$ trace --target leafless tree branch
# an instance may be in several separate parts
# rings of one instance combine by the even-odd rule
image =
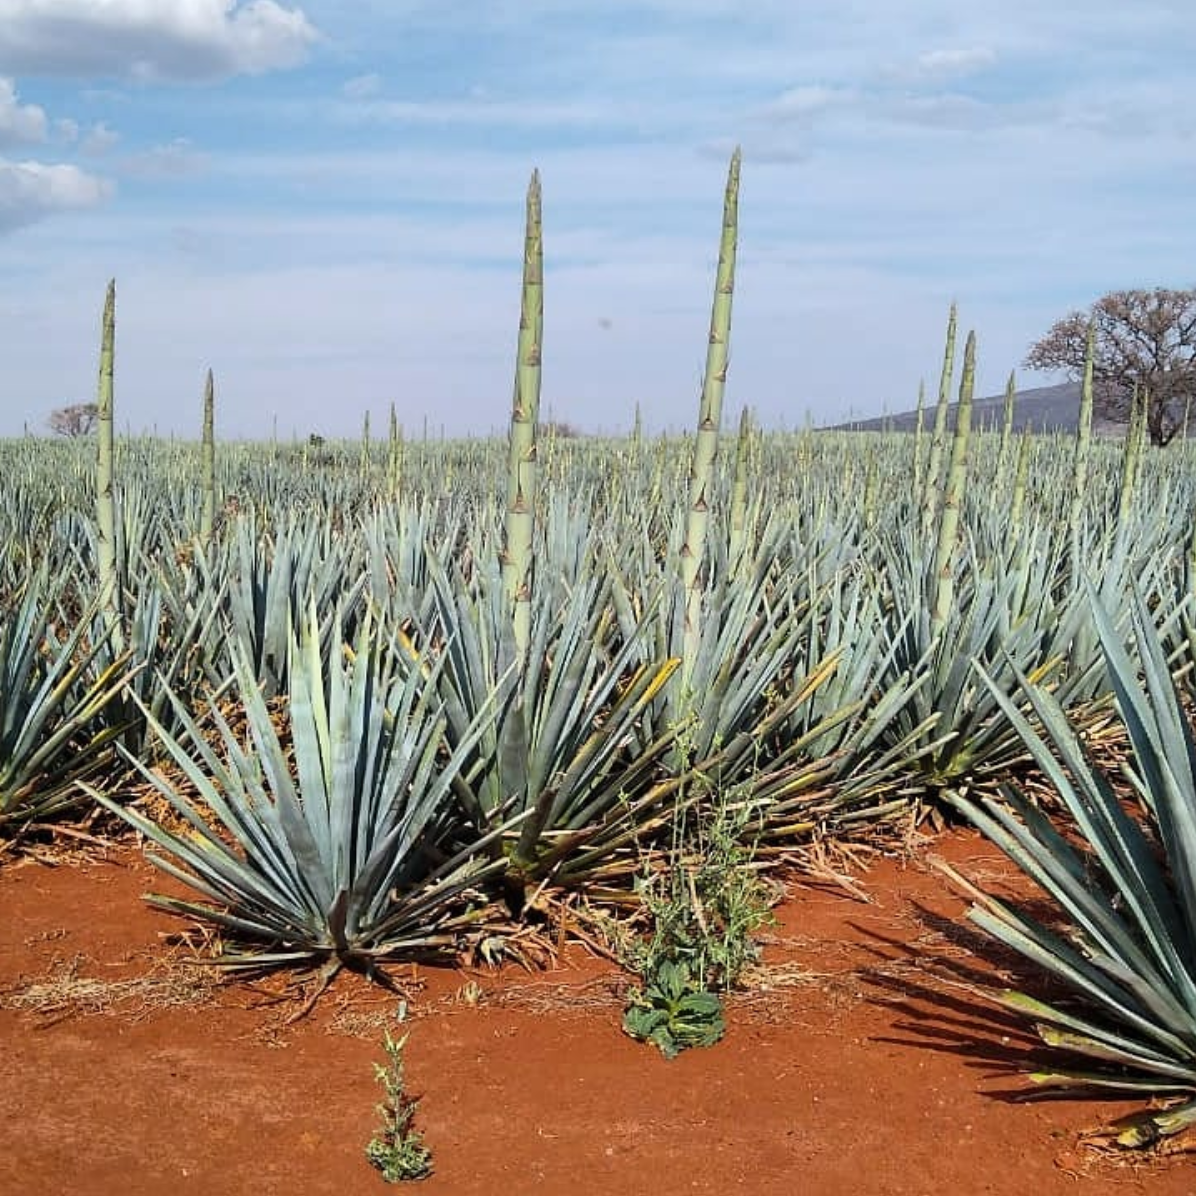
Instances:
[[[1127,420],[1136,385],[1148,394],[1148,427],[1153,444],[1166,445],[1180,431],[1186,407],[1196,392],[1196,290],[1157,288],[1116,291],[1101,297],[1087,312],[1075,311],[1057,321],[1045,335],[1031,347],[1024,362],[1028,369],[1047,371],[1063,370],[1076,380],[1083,375],[1088,323],[1095,327],[1094,402],[1098,411],[1110,419]]]

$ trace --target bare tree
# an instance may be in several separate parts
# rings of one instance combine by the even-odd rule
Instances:
[[[1104,295],[1086,312],[1075,311],[1057,322],[1029,351],[1024,364],[1033,370],[1066,370],[1075,379],[1083,372],[1088,323],[1095,323],[1094,402],[1097,410],[1107,417],[1120,420],[1128,418],[1136,386],[1146,394],[1148,402],[1148,425],[1152,443],[1166,446],[1181,429],[1186,406],[1196,392],[1196,290],[1152,289],[1121,290]]]
[[[51,430],[60,435],[71,438],[87,435],[94,430],[98,421],[98,406],[93,402],[66,406],[52,411],[47,422]]]

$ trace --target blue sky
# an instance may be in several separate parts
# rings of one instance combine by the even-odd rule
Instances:
[[[0,436],[41,428],[54,406],[94,399],[99,314],[107,278],[118,281],[117,405],[120,427],[195,435],[205,368],[216,371],[219,431],[229,437],[356,434],[366,411],[380,428],[392,400],[408,433],[484,434],[506,426],[518,311],[524,189],[533,166],[543,174],[546,275],[543,409],[594,432],[627,430],[639,401],[649,429],[684,428],[696,417],[727,157],[743,145],[739,265],[726,409],[750,405],[766,425],[792,427],[911,407],[921,376],[934,388],[948,303],[958,299],[962,326],[978,330],[981,391],[995,392],[1053,319],[1119,286],[1196,285],[1196,9],[1189,0],[1041,4],[1039,0],[556,0],[308,0],[0,0],[0,338],[5,366]]]

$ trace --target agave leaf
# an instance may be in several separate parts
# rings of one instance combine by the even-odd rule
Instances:
[[[1180,1133],[1196,1125],[1196,1099],[1169,1109],[1148,1114],[1149,1120],[1160,1135],[1169,1136]]]
[[[320,751],[320,738],[327,738],[327,712],[322,732],[312,689],[322,690],[322,679],[309,677],[302,668],[291,677],[292,691],[288,700],[298,782],[294,782],[267,708],[243,661],[239,662],[243,698],[253,741],[270,785],[271,801],[266,808],[273,812],[268,824],[282,836],[288,858],[293,861],[295,877],[301,878],[315,906],[329,912],[336,894],[335,881],[327,854],[329,847],[327,827],[328,781]],[[300,800],[299,785],[305,796]]]
[[[1169,1077],[1186,1084],[1192,1083],[1192,1069],[1157,1059],[1152,1054],[1112,1045],[1100,1038],[1090,1035],[1057,1029],[1048,1025],[1040,1025],[1037,1030],[1043,1042],[1052,1047],[1065,1050],[1122,1066],[1131,1067]]]
[[[1132,912],[1136,926],[1145,935],[1158,966],[1163,968],[1170,984],[1180,986],[1177,994],[1192,1014],[1196,1016],[1196,996],[1181,953],[1180,920],[1162,874],[1141,829],[1125,813],[1109,782],[1091,768],[1064,714],[1052,697],[1028,685],[1027,691],[1034,711],[1058,752],[1062,765],[1014,704],[1002,694],[998,696],[999,704],[1055,787],[1108,876],[1111,885]],[[1122,665],[1111,651],[1110,673],[1115,674]]]
[[[1144,1077],[1122,1076],[1102,1071],[1077,1069],[1028,1072],[1026,1078],[1038,1087],[1072,1089],[1084,1093],[1100,1089],[1126,1093],[1139,1092],[1153,1094],[1183,1093],[1190,1090],[1190,1086],[1185,1084],[1170,1084],[1155,1077]]]
[[[1107,1027],[1015,990],[1005,990],[987,995],[1001,1006],[1034,1019],[1040,1036],[1043,1032],[1044,1024],[1075,1032],[1077,1036],[1094,1040],[1112,1049],[1131,1055],[1145,1067],[1152,1070],[1156,1064],[1160,1073],[1173,1067],[1166,1055],[1159,1050]],[[1177,1071],[1187,1074],[1182,1067]]]
[[[1064,1067],[1032,1076],[1037,1084],[1067,1087],[1097,1087],[1157,1094],[1196,1092],[1196,977],[1193,972],[1193,911],[1186,883],[1196,845],[1196,750],[1148,608],[1139,591],[1134,594],[1133,619],[1144,684],[1100,598],[1089,584],[1094,622],[1120,714],[1134,747],[1134,764],[1162,845],[1158,854],[1141,825],[1128,814],[1110,783],[1093,765],[1056,699],[1019,673],[1022,688],[1042,729],[1041,735],[1010,699],[980,670],[1001,709],[1054,785],[1087,849],[1080,852],[1045,817],[1011,789],[1007,808],[957,799],[957,806],[1055,900],[1074,927],[1075,947],[1031,918],[964,882],[975,903],[968,915],[986,931],[1062,981],[1079,1001],[1075,1012],[1016,994],[1004,994],[1000,1002],[1033,1018],[1043,1041],[1062,1054],[1100,1061],[1106,1070]],[[1163,1133],[1153,1110],[1124,1123],[1117,1139],[1124,1145],[1149,1145]],[[1186,1111],[1174,1120],[1180,1129],[1189,1122]]]
[[[1112,1017],[1160,1043],[1178,1059],[1187,1058],[1190,1048],[1184,1037],[1186,1031],[1182,1023],[1177,1028],[1153,1018],[1137,1004],[1133,997],[1077,949],[1030,917],[978,889],[941,860],[937,866],[972,897],[976,904],[968,911],[968,918],[1003,943],[1055,976],[1069,987],[1097,1003]]]
[[[1065,909],[1091,939],[1102,946],[1109,957],[1125,959],[1132,974],[1138,974],[1148,981],[1151,991],[1166,991],[1166,980],[1126,926],[1111,897],[1098,889],[1085,862],[1049,822],[1014,790],[1008,787],[1003,790],[1009,811],[992,800],[983,800],[984,814],[968,801],[946,797]],[[1183,1007],[1172,1001],[1168,1007],[1168,1018],[1184,1017]]]
[[[0,827],[48,818],[79,802],[83,794],[76,782],[92,776],[114,758],[115,741],[124,730],[123,722],[109,720],[105,714],[118,703],[123,686],[133,674],[127,655],[117,656],[95,676],[86,676],[107,646],[101,641],[82,642],[90,620],[90,609],[74,622],[74,630],[60,640],[54,628],[54,614],[62,593],[53,587],[45,567],[29,579],[13,603],[0,611]]]
[[[1128,660],[1117,655],[1117,644],[1103,609],[1095,613],[1103,641],[1109,639],[1115,664],[1111,670],[1121,714],[1129,732],[1136,762],[1144,774],[1145,790],[1149,795],[1166,794],[1166,800],[1151,802],[1179,896],[1178,909],[1185,918],[1189,959],[1196,950],[1196,743],[1173,682],[1148,609],[1140,593],[1135,592],[1133,605],[1135,634],[1150,701],[1149,713],[1155,718],[1146,717],[1139,693],[1126,684],[1135,675]]]
[[[316,611],[310,607],[300,642],[291,641],[291,698],[285,714],[294,746],[298,785],[293,778],[247,652],[238,649],[237,679],[254,753],[247,753],[218,711],[214,713],[224,759],[180,711],[190,739],[187,749],[160,727],[163,744],[198,789],[197,803],[174,791],[164,779],[138,765],[188,821],[187,832],[168,831],[136,811],[122,812],[161,851],[150,859],[217,905],[158,899],[163,907],[208,919],[233,935],[257,940],[257,954],[232,945],[225,960],[237,966],[332,957],[366,963],[412,951],[450,948],[463,925],[458,907],[488,874],[484,859],[493,842],[514,824],[502,823],[484,840],[461,838],[449,814],[451,787],[486,723],[479,718],[447,760],[440,755],[443,715],[435,694],[435,678],[413,669],[392,682],[389,672],[395,654],[365,618],[351,653],[311,651],[320,636]],[[222,826],[232,842],[205,825],[209,816]],[[459,836],[454,850],[441,850],[449,833]]]
[[[976,907],[969,911],[969,919],[996,938],[1104,1009],[1108,1015],[1169,1048],[1175,1057],[1182,1059],[1190,1054],[1191,1048],[1181,1032],[1173,1032],[1168,1026],[1161,1024],[1103,973],[1061,939],[1029,920],[994,902],[991,907]]]

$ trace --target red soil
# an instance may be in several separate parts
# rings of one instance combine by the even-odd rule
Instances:
[[[837,891],[795,884],[778,917],[759,990],[731,1004],[725,1041],[670,1061],[622,1036],[614,970],[585,957],[544,975],[420,971],[406,1056],[408,1086],[423,1097],[418,1120],[434,1153],[435,1174],[420,1187],[427,1194],[745,1193],[830,1196],[931,1193],[1004,1196],[1149,1192],[1156,1196],[1189,1196],[1196,1187],[1193,1155],[1133,1165],[1085,1148],[1078,1134],[1127,1106],[1073,1100],[1013,1101],[1024,1086],[1011,1068],[1025,1047],[1014,1028],[1003,1030],[969,998],[929,999],[921,959],[966,960],[933,915],[957,919],[963,905],[924,864],[881,861],[862,878],[873,903],[852,902]],[[224,988],[189,1006],[174,1008],[144,994],[97,1013],[77,994],[63,1010],[26,1008],[32,989],[74,961],[74,976],[105,981],[155,974],[177,922],[142,905],[137,895],[161,882],[137,856],[117,852],[109,862],[57,868],[8,862],[0,872],[0,1026],[4,1055],[0,1105],[0,1193],[86,1196],[355,1195],[386,1190],[362,1152],[377,1123],[373,1062],[381,1060],[381,1026],[396,1002],[352,976],[338,980],[307,1019],[283,1025],[294,1006],[271,1005],[246,986]],[[966,872],[991,879],[1003,870],[996,854],[971,834],[955,834],[939,847]],[[483,990],[477,1005],[459,999],[471,979]]]

